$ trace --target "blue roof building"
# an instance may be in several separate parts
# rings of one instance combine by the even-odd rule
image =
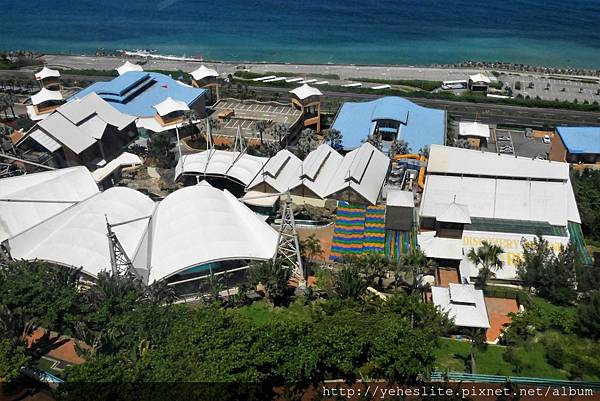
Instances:
[[[342,105],[334,121],[332,128],[339,130],[343,136],[342,145],[345,150],[351,150],[360,147],[361,143],[370,135],[380,135],[385,148],[394,140],[400,139],[407,142],[412,152],[418,152],[421,148],[434,144],[445,145],[446,125],[446,111],[427,108],[400,97],[384,97],[379,99],[367,102],[347,102]]]
[[[551,160],[566,161],[572,163],[595,163],[600,161],[600,127],[562,127],[558,126],[556,130],[557,135],[555,135],[552,141],[550,156]]]
[[[176,100],[185,102],[191,108],[208,91],[204,89],[196,88],[173,79],[163,74],[143,71],[129,71],[108,82],[97,82],[75,94],[69,100],[85,97],[89,93],[94,92],[121,112],[130,115],[138,117],[151,117],[155,115],[156,111],[153,106],[161,103],[169,97]]]

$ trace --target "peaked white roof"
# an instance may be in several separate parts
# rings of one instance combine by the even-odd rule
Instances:
[[[346,154],[333,177],[329,185],[328,195],[331,194],[341,195],[341,193],[348,191],[357,194],[361,198],[372,204],[376,203],[386,178],[390,162],[389,158],[369,143],[363,143],[360,147]]]
[[[490,138],[490,129],[489,125],[476,122],[459,122],[459,136],[472,136],[484,138]]]
[[[125,128],[136,120],[136,117],[122,113],[95,93],[96,92],[92,92],[82,98],[73,99],[61,106],[56,110],[60,113],[75,125],[80,125],[85,120],[95,114],[101,118],[104,122],[113,126],[120,130]]]
[[[12,177],[0,180],[0,199],[27,200],[61,201],[60,203],[46,202],[42,203],[30,202],[10,202],[0,201],[0,242],[8,238],[16,235],[30,228],[72,206],[76,203],[96,194],[100,191],[86,167],[80,166]]]
[[[60,91],[56,90],[49,90],[43,87],[39,92],[31,96],[32,104],[34,105],[38,105],[47,101],[59,101],[64,99]]]
[[[440,287],[432,287],[432,299],[434,304],[440,307],[443,311],[448,312],[450,317],[454,318],[456,326],[464,327],[489,328],[490,325],[484,298],[483,291],[475,289],[473,285],[465,284],[455,284],[451,283],[448,288]]]
[[[194,80],[200,80],[207,77],[218,77],[219,73],[215,70],[214,69],[210,69],[203,65],[200,66],[200,67],[190,73]]]
[[[262,184],[269,185],[276,193],[283,193],[298,183],[302,162],[298,157],[286,149],[282,149],[275,155],[267,160],[262,170],[252,181],[248,186],[248,191]]]
[[[190,110],[188,106],[185,102],[174,99],[168,96],[165,100],[158,104],[153,106],[154,108],[160,116],[164,116],[176,111],[185,111]]]
[[[254,260],[266,260],[272,258],[276,252],[278,233],[227,191],[222,191],[211,186],[204,182],[200,185],[185,187],[174,192],[161,201],[152,220],[152,242],[150,246],[150,256],[149,283],[165,278],[193,266],[223,260],[247,259]]]
[[[481,73],[476,73],[478,74],[471,75],[470,74],[469,79],[474,82],[478,82],[491,83],[491,81],[489,77],[488,76]]]
[[[305,84],[290,91],[288,92],[293,94],[302,100],[307,98],[311,96],[320,96],[323,94],[322,93],[319,89],[312,87],[305,83]]]
[[[60,77],[60,72],[56,70],[48,68],[49,67],[45,66],[40,71],[34,74],[36,80],[42,80],[49,77]]]
[[[458,223],[465,224],[470,224],[471,222],[468,206],[464,204],[458,204],[454,202],[450,203],[440,203],[437,205],[436,220],[440,222]]]
[[[132,63],[128,61],[125,61],[125,63],[116,69],[116,70],[120,76],[127,72],[134,71],[143,71],[143,69],[140,65]]]
[[[183,174],[215,176],[219,176],[233,178],[245,186],[248,186],[259,173],[269,158],[254,156],[244,153],[213,149],[208,151],[186,155],[181,158],[175,168],[175,179],[178,180]]]
[[[140,157],[134,154],[128,152],[124,152],[114,159],[109,162],[104,166],[95,170],[91,173],[93,177],[96,182],[100,182],[116,170],[121,167],[139,165],[143,163]]]
[[[341,163],[344,158],[336,151],[327,144],[324,143],[308,154],[303,162],[299,180],[293,188],[298,188],[302,185],[320,198],[324,198],[331,193],[329,185]]]
[[[30,137],[34,140],[40,145],[49,151],[54,152],[61,148],[62,145],[50,136],[46,134],[40,129],[35,129],[29,133],[29,137]]]
[[[52,113],[52,114],[40,122],[36,126],[54,139],[67,147],[77,154],[79,154],[96,143],[96,139],[87,133],[83,133],[78,127],[74,125],[61,114],[59,113]]]

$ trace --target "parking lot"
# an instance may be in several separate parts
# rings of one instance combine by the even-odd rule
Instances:
[[[576,99],[579,103],[587,102],[592,103],[595,101],[600,102],[600,84],[578,80],[557,79],[549,77],[536,77],[524,75],[502,74],[497,79],[512,88],[515,96],[519,94],[533,98],[537,97],[547,100],[572,101]],[[520,82],[521,89],[517,90],[515,87],[516,81]]]
[[[211,117],[217,119],[219,114],[224,112],[231,111],[231,115],[220,119],[219,131],[216,135],[235,136],[239,126],[244,137],[252,138],[258,136],[254,126],[257,121],[266,121],[272,124],[283,124],[288,127],[292,127],[297,123],[301,116],[301,112],[289,106],[283,104],[272,102],[265,103],[250,100],[246,101],[241,101],[229,99],[223,99],[213,106],[214,112]]]
[[[551,147],[550,143],[544,143],[543,138],[530,135],[531,136],[526,135],[525,131],[519,130],[496,129],[496,143],[489,143],[484,149],[485,151],[531,158],[539,158],[546,159]]]

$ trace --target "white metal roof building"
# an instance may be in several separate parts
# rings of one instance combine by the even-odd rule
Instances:
[[[268,159],[260,173],[257,175],[247,187],[248,191],[258,190],[262,192],[279,193],[285,192],[298,183],[302,166],[302,161],[295,155],[286,149],[282,149],[275,155]]]
[[[122,130],[135,121],[135,117],[123,114],[114,108],[94,93],[92,93],[83,98],[74,100],[59,107],[51,114],[32,128],[29,132],[20,142],[30,137],[51,153],[65,146],[76,154],[80,154],[98,141],[102,139],[108,125],[115,126],[118,130]]]
[[[387,175],[390,163],[390,159],[372,145],[368,143],[365,143],[358,148],[346,154],[338,168],[329,185],[328,196],[332,196],[352,203],[362,200],[360,203],[365,203],[376,204]]]
[[[98,193],[98,188],[87,169],[81,166],[7,178],[0,181],[0,242],[18,234],[61,212],[77,203]],[[47,201],[43,203],[35,202],[22,202],[28,200]]]
[[[463,284],[455,284],[451,283],[448,288],[440,287],[431,287],[433,303],[443,311],[448,312],[450,317],[454,318],[455,325],[460,327],[477,328],[481,328],[488,329],[490,325],[484,298],[483,291],[475,289],[473,285]]]
[[[428,258],[455,260],[463,260],[463,243],[462,239],[445,238],[435,237],[433,232],[426,232],[423,234],[417,236],[419,248],[423,251]]]
[[[319,147],[308,154],[302,164],[302,168],[299,182],[292,188],[295,195],[310,196],[315,196],[322,199],[331,193],[329,185],[341,163],[343,159],[341,155],[327,144],[321,144]]]
[[[469,217],[497,219],[536,221],[559,226],[566,226],[568,221],[581,222],[569,177],[569,167],[567,163],[550,162],[525,158],[500,155],[493,153],[433,145],[431,149],[420,213],[423,217],[437,217],[441,207],[454,203],[466,205]]]

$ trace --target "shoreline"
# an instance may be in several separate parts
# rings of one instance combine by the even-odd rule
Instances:
[[[180,63],[207,64],[229,66],[278,66],[286,69],[281,71],[289,71],[290,67],[324,68],[326,70],[332,68],[351,68],[355,67],[364,68],[402,69],[448,70],[495,71],[509,73],[524,73],[554,75],[560,75],[595,78],[600,76],[600,69],[542,66],[517,63],[466,60],[460,63],[409,64],[369,63],[312,63],[304,62],[300,63],[283,61],[227,60],[202,59],[191,57],[168,55],[136,50],[119,50],[114,52],[100,53],[82,53],[76,54],[65,52],[39,52],[23,50],[19,51],[8,51],[0,50],[0,53],[31,54],[35,59],[56,58],[72,58],[76,57],[117,59],[121,60],[130,59],[143,60],[147,62],[151,60],[164,63]]]

